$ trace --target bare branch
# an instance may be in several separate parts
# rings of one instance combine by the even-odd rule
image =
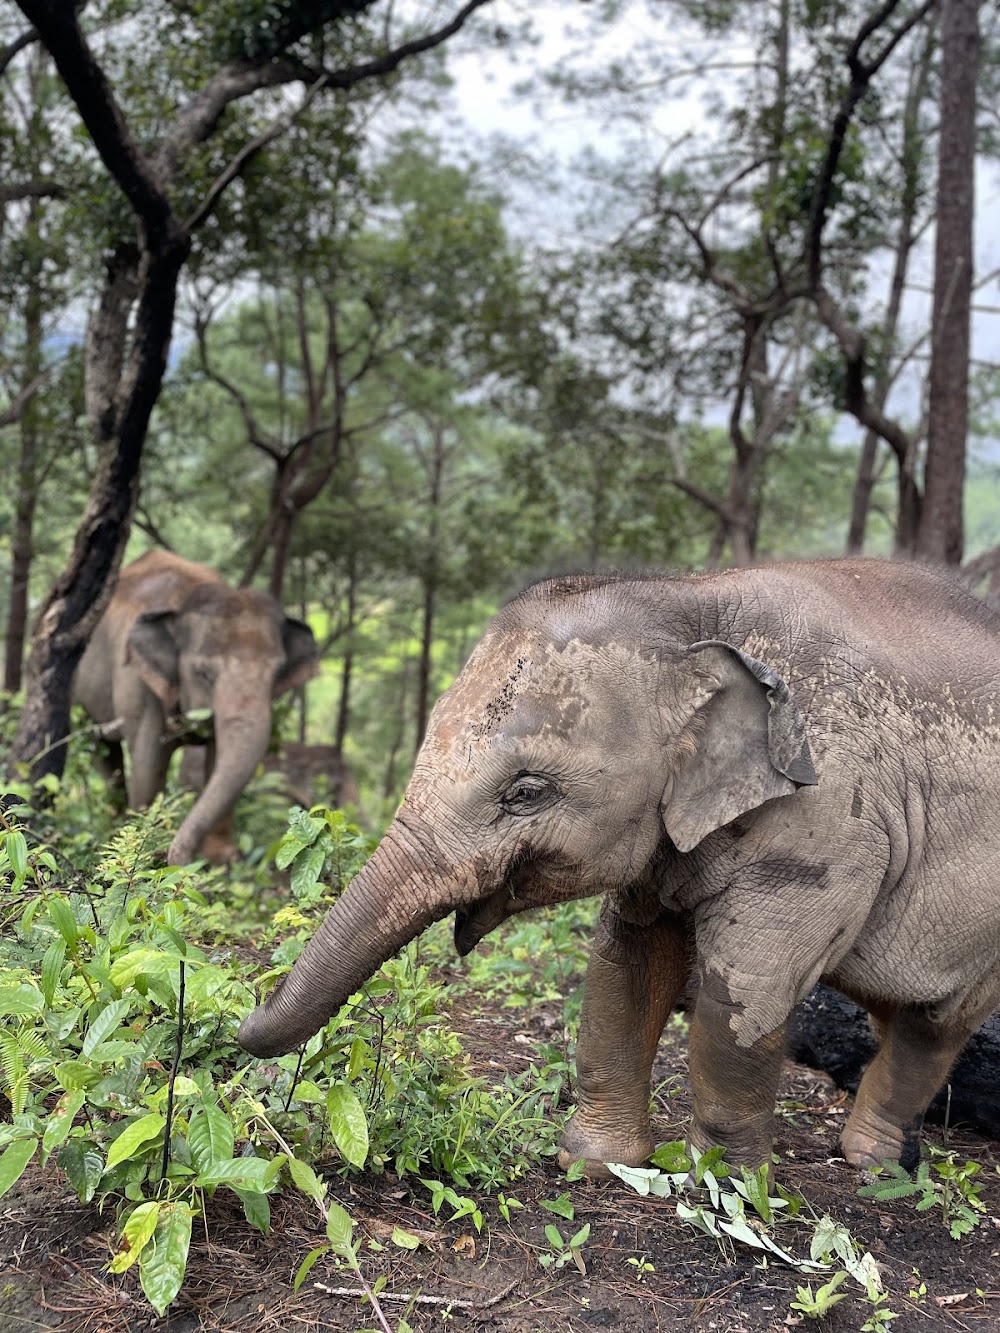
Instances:
[[[215,180],[196,210],[189,217],[184,224],[185,231],[190,234],[197,230],[212,213],[226,188],[241,174],[252,159],[264,148],[287,131],[311,104],[325,85],[322,78],[313,83],[298,106],[276,119],[269,127],[247,143],[235,156]]]
[[[38,34],[34,28],[29,28],[0,51],[0,75],[1,77],[15,57],[23,50],[33,43],[38,40]]]
[[[0,414],[0,428],[4,428],[19,421],[28,404],[44,383],[48,376],[48,371],[44,371],[33,379]]]
[[[0,186],[0,205],[27,199],[48,198],[66,199],[69,190],[62,184],[54,180],[38,178],[18,183]]]
[[[235,384],[211,366],[209,359],[207,345],[207,321],[200,315],[195,318],[195,332],[201,367],[206,378],[223,390],[233,401],[241,413],[250,443],[270,456],[276,463],[283,462],[283,454],[279,447],[259,425],[247,398]]]

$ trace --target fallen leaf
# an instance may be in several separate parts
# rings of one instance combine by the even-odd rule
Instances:
[[[453,1251],[461,1257],[471,1260],[474,1260],[476,1256],[476,1246],[474,1237],[470,1234],[463,1234],[456,1240],[452,1246]]]
[[[968,1300],[969,1292],[963,1292],[941,1296],[934,1296],[933,1299],[936,1304],[941,1307],[948,1307],[958,1305]]]

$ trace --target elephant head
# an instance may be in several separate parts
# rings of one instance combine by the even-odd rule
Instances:
[[[563,580],[530,588],[499,614],[449,691],[437,703],[401,807],[376,852],[335,905],[284,981],[240,1027],[240,1044],[258,1056],[286,1052],[314,1033],[381,964],[432,922],[456,911],[456,946],[463,955],[506,917],[529,908],[626,888],[642,877],[664,838],[686,852],[712,831],[763,802],[815,781],[802,724],[783,682],[769,668],[723,643],[699,640],[696,624],[657,642],[615,595],[615,586]]]
[[[230,811],[267,750],[271,729],[272,698],[310,678],[317,669],[318,655],[312,632],[303,622],[286,617],[272,596],[252,589],[233,589],[215,582],[198,586],[178,609],[148,612],[137,618],[127,637],[127,659],[167,712],[211,709],[214,723],[214,764],[207,782],[173,841],[167,857],[172,865],[192,860],[207,832]]]

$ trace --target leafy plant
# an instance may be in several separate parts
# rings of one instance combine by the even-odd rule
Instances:
[[[940,1206],[943,1222],[953,1239],[961,1239],[981,1223],[985,1208],[981,1198],[981,1186],[974,1181],[981,1169],[980,1164],[967,1160],[960,1166],[953,1153],[931,1148],[932,1159],[921,1162],[912,1176],[897,1164],[892,1163],[875,1170],[878,1179],[858,1189],[859,1196],[886,1200],[916,1198],[915,1209],[921,1212]]]
[[[790,1309],[798,1312],[807,1318],[817,1319],[826,1316],[840,1300],[844,1299],[846,1293],[836,1290],[847,1278],[848,1274],[843,1270],[834,1274],[829,1281],[819,1287],[814,1294],[810,1285],[796,1287],[796,1299],[790,1302]]]
[[[582,1256],[582,1249],[590,1237],[591,1227],[588,1222],[566,1241],[555,1224],[546,1224],[545,1235],[550,1247],[550,1251],[539,1255],[539,1263],[544,1268],[550,1267],[561,1268],[572,1261],[582,1275],[586,1276],[587,1268]]]

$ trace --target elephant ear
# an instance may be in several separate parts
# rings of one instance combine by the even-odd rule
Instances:
[[[799,786],[817,784],[804,723],[785,681],[766,664],[721,641],[708,640],[689,645],[695,685],[695,714],[682,735],[680,763],[664,791],[660,812],[668,835],[681,852],[688,852],[712,832],[771,799],[792,794]]]
[[[284,620],[283,637],[285,660],[277,675],[273,689],[275,696],[303,683],[314,675],[318,668],[318,650],[312,630],[302,621],[286,616]]]
[[[173,632],[176,621],[176,612],[169,610],[144,613],[137,618],[127,636],[126,659],[147,686],[159,699],[168,712],[175,710],[179,703],[179,651]]]

